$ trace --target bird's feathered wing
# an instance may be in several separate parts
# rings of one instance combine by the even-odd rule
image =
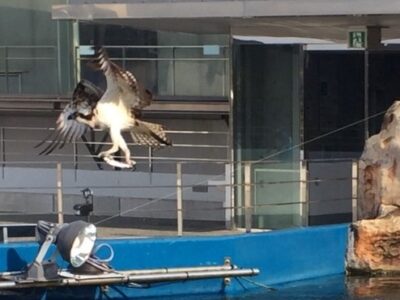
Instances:
[[[136,144],[157,148],[163,145],[172,145],[161,124],[140,121],[141,110],[152,103],[152,96],[151,92],[143,88],[132,73],[123,69],[109,59],[104,49],[99,49],[97,58],[92,61],[92,65],[103,71],[107,82],[107,88],[104,93],[89,81],[83,80],[79,82],[74,91],[72,100],[58,117],[56,130],[35,147],[40,146],[51,140],[39,154],[47,154],[83,136],[90,127],[98,126],[110,129],[113,146],[110,150],[98,153],[108,164],[118,167],[125,168],[132,168],[132,161],[129,161],[130,154],[126,147],[126,143],[118,131],[128,131]],[[112,156],[115,145],[124,151],[128,157],[125,164],[115,160]]]
[[[122,100],[125,104],[133,110],[140,110],[151,104],[153,96],[151,92],[142,86],[131,72],[123,69],[111,61],[104,49],[100,48],[98,52],[99,53],[97,58],[94,62],[97,67],[103,71],[107,81],[107,90],[114,90],[118,89],[119,93],[119,99],[113,98],[112,101]],[[110,99],[105,98],[100,101],[109,101]]]
[[[60,149],[64,147],[65,144],[76,140],[86,133],[89,126],[80,122],[75,119],[76,115],[79,115],[83,117],[89,117],[93,114],[93,110],[103,93],[102,91],[89,81],[81,80],[77,85],[73,93],[72,99],[70,103],[66,105],[66,106],[59,116],[56,123],[56,129],[48,135],[45,139],[34,147],[37,148],[49,141],[50,141],[46,146],[39,154],[43,154],[48,155],[56,149]]]
[[[140,145],[146,145],[154,148],[158,148],[162,145],[171,145],[171,142],[167,136],[163,128],[160,124],[141,121],[139,118],[141,115],[141,109],[151,104],[153,96],[151,92],[143,87],[132,73],[123,69],[111,61],[104,49],[100,49],[98,57],[96,61],[97,67],[103,71],[107,81],[107,90],[115,90],[119,91],[119,97],[112,97],[112,101],[122,100],[130,110],[133,121],[133,125],[130,129],[130,133],[134,142]],[[105,101],[109,101],[109,98],[99,100],[99,104]]]

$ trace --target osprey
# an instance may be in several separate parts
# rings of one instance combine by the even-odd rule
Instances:
[[[86,80],[79,81],[74,91],[71,102],[67,105],[58,118],[55,139],[39,154],[50,154],[58,145],[61,149],[65,144],[82,137],[89,128],[97,128],[109,131],[112,144],[111,148],[98,154],[104,161],[113,166],[123,168],[133,168],[136,163],[131,157],[131,153],[121,132],[128,131],[136,144],[151,146],[156,149],[162,145],[172,145],[161,125],[139,120],[141,109],[151,104],[152,98],[151,92],[143,88],[132,73],[111,62],[104,49],[100,49],[97,58],[94,63],[104,74],[106,78],[107,88],[104,93],[93,84]],[[120,149],[124,152],[125,163],[115,160],[112,155]],[[37,147],[44,143],[48,137],[36,146]]]

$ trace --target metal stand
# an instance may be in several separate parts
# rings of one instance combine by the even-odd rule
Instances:
[[[41,246],[39,251],[34,261],[28,268],[26,275],[27,279],[36,281],[45,282],[49,280],[53,280],[58,278],[58,267],[55,261],[54,255],[49,261],[43,262],[44,258],[55,239],[54,229],[55,228],[51,229],[44,242]]]

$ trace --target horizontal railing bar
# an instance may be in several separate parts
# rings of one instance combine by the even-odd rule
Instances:
[[[166,133],[170,133],[172,134],[176,133],[181,134],[215,134],[224,134],[226,135],[230,133],[226,131],[196,131],[188,130],[184,131],[174,130],[165,130]]]
[[[169,157],[153,156],[152,159],[154,161],[159,161],[157,160],[164,161],[169,160],[173,163],[179,162],[200,162],[221,163],[226,163],[231,161],[227,159],[226,160],[209,158],[196,158],[174,157]],[[73,158],[73,155],[61,154],[56,154],[53,153],[46,156],[49,157],[69,157]],[[131,158],[137,160],[141,159],[142,160],[149,160],[149,156],[132,156]],[[91,158],[98,157],[95,155],[81,155],[78,157],[85,158]],[[26,157],[26,153],[18,153],[16,156],[21,156]],[[36,163],[35,161],[21,161],[21,163]],[[79,160],[79,164],[86,163]],[[4,164],[9,163],[6,161],[0,163]],[[123,158],[118,156],[114,156],[114,158]],[[60,161],[53,161],[50,163],[56,163]],[[87,164],[92,164],[95,162],[87,162]],[[8,154],[8,156],[13,156],[15,154]],[[43,163],[46,161],[36,162],[39,163]],[[109,165],[104,162],[101,162],[107,165]],[[20,163],[18,162],[11,162],[14,163]],[[67,163],[66,161],[62,164]],[[72,161],[68,163],[72,163]],[[147,164],[148,166],[148,161]]]
[[[115,188],[122,189],[142,189],[165,188],[169,189],[178,187],[174,184],[170,184],[168,185],[137,185],[139,186],[131,185],[126,186],[122,185],[105,185],[97,186],[91,185],[91,188],[96,189],[111,189]],[[228,187],[243,187],[249,184],[241,183],[232,184],[230,183],[221,183],[215,184],[217,183],[210,184],[206,183],[201,185],[209,188]],[[23,186],[0,186],[0,189],[56,189],[56,186],[29,186],[31,187]],[[63,189],[82,189],[88,186],[71,185],[73,186],[63,185]],[[199,186],[199,184],[184,184],[179,186],[183,188],[194,188]],[[264,185],[264,183],[255,182],[250,184],[250,186],[255,186]],[[271,185],[276,184],[282,182],[270,182]],[[215,181],[214,175],[210,175],[214,179],[210,179],[210,181]],[[206,178],[202,181],[208,181]],[[312,201],[313,202],[319,202],[316,200]],[[300,201],[295,203],[301,203]],[[341,199],[340,197],[336,199]],[[300,181],[297,181],[298,184]],[[223,175],[219,176],[222,177]]]
[[[229,147],[230,146],[224,145],[218,145],[196,144],[173,144],[173,147],[190,148],[217,148],[228,149]],[[41,140],[27,140],[7,139],[3,139],[4,142],[28,144],[41,142]],[[80,142],[75,142],[75,144],[80,145],[112,145],[112,143],[110,142],[88,142],[86,143],[78,141]],[[148,147],[148,146],[135,143],[125,143],[129,146],[139,146]],[[161,146],[159,147],[165,148],[168,146],[159,145]],[[44,143],[50,143],[53,141],[47,141]]]
[[[172,58],[119,58],[111,57],[110,60],[115,61],[165,61],[229,61],[229,58],[176,58],[170,57]],[[81,61],[89,61],[93,59],[88,58],[79,58],[76,60]]]
[[[234,209],[237,210],[244,210],[248,206],[229,206],[217,207],[213,207],[205,208],[194,208],[188,209],[182,208],[182,212],[191,212],[214,211],[221,211]],[[176,208],[164,208],[160,209],[140,207],[136,209],[129,212],[130,214],[148,212],[155,212],[153,213],[162,212],[177,212]],[[248,207],[254,209],[265,207],[271,207],[293,205],[305,204],[301,202],[283,202],[281,203],[266,203],[254,205]],[[19,215],[28,213],[26,210],[16,211],[4,211],[4,210],[0,212],[0,216],[5,215]],[[117,212],[103,211],[94,211],[90,216],[103,216],[108,213],[111,214]],[[31,213],[29,212],[29,215],[43,215],[43,212],[35,212]],[[164,198],[159,200],[175,201],[175,199]],[[57,213],[56,210],[51,210],[46,213],[51,214]],[[352,198],[348,198],[344,199],[339,200],[346,200],[350,201]],[[148,198],[149,202],[156,199],[149,199]],[[332,199],[332,201],[339,201],[336,199]],[[323,202],[329,202],[329,200],[324,200]]]
[[[56,60],[56,58],[52,57],[8,57],[4,59],[8,60]]]
[[[19,48],[23,49],[32,48],[48,48],[56,50],[57,46],[49,45],[0,45],[0,49],[9,48]]]
[[[206,135],[211,134],[228,134],[228,132],[224,131],[204,131],[184,130],[163,130],[167,133],[176,134],[202,134]],[[44,130],[53,131],[57,129],[53,127],[27,127],[11,126],[3,127],[5,126],[1,127],[0,128],[12,130],[40,130],[42,131]],[[100,129],[94,129],[94,131],[99,132],[104,132],[104,130]]]
[[[191,48],[198,49],[202,49],[206,46],[210,46],[208,45],[104,45],[103,48],[108,49],[123,49],[121,48],[128,49],[175,49],[180,49],[180,48],[184,49]],[[227,45],[214,45],[212,46],[217,46],[221,48],[228,48],[231,46]],[[90,45],[81,45],[76,48],[78,48],[84,46],[92,46]]]
[[[16,164],[20,164],[33,163],[31,164],[40,163],[47,163],[54,164],[60,161],[59,160],[47,161],[11,161],[0,161],[1,164],[10,164],[14,163]],[[162,160],[166,160],[170,159],[174,161],[169,163],[173,164],[176,164],[176,161],[181,159],[183,164],[186,161],[192,161],[192,159],[181,158],[177,157],[167,157],[155,156],[151,158],[155,160],[159,159]],[[289,162],[285,161],[273,160],[269,160],[262,163],[266,165],[275,164],[273,165],[280,164],[289,164],[287,163],[296,164],[300,161]],[[210,161],[214,162],[239,164],[243,164],[243,161],[232,161],[228,159],[211,159]],[[146,160],[146,162],[137,162],[137,164],[141,164],[146,165],[148,164],[148,156],[131,156],[136,160]],[[73,157],[73,154],[59,154],[53,153],[46,156],[48,157]],[[96,155],[85,155],[81,154],[80,157],[90,158],[97,157]],[[92,160],[88,162],[80,161],[79,164],[93,164]],[[71,161],[61,162],[66,165],[74,163]],[[26,156],[26,153],[14,153],[18,155]],[[115,158],[119,158],[123,159],[125,157],[119,156],[114,156]],[[207,159],[202,159],[198,162],[204,161],[207,162]],[[108,165],[105,162],[98,162],[103,164]],[[156,163],[167,163],[169,162],[158,162]],[[288,169],[288,171],[293,171],[293,169]],[[195,161],[198,159],[194,158],[193,160]],[[12,156],[14,154],[8,154]],[[349,161],[353,161],[351,158]],[[317,178],[312,180],[318,180]],[[257,161],[254,162],[257,163]]]

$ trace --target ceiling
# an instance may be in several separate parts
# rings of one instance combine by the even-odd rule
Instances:
[[[382,27],[382,40],[400,38],[400,1],[394,0],[380,0],[377,6],[377,1],[367,0],[338,0],[334,1],[322,0],[272,0],[258,1],[254,0],[242,1],[204,0],[202,1],[169,1],[153,3],[137,2],[126,4],[89,4],[57,5],[53,6],[53,19],[74,19],[83,21],[122,25],[145,29],[182,32],[216,34],[226,34],[250,36],[301,37],[314,38],[338,42],[346,41],[349,29],[358,27],[373,26]]]

